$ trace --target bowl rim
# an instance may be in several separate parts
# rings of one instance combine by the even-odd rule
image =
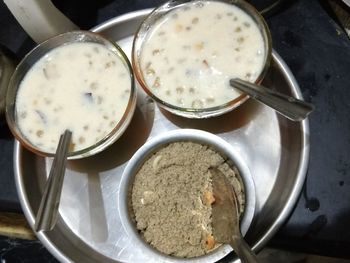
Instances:
[[[250,96],[244,93],[237,97],[223,104],[212,107],[202,109],[181,107],[167,102],[161,99],[152,92],[144,79],[140,64],[140,60],[139,58],[143,43],[143,39],[147,39],[147,32],[159,18],[155,19],[157,12],[164,12],[160,18],[184,4],[198,2],[219,2],[234,5],[249,15],[258,26],[264,40],[265,56],[264,66],[255,81],[256,84],[260,84],[264,78],[270,66],[272,58],[272,37],[268,26],[263,16],[259,12],[258,10],[245,0],[170,0],[152,10],[141,23],[136,31],[133,41],[132,47],[131,60],[135,76],[142,89],[159,105],[168,111],[176,115],[189,118],[206,118],[218,116],[230,111],[238,107],[250,98]],[[149,21],[151,21],[150,26]]]
[[[123,115],[115,127],[98,142],[86,148],[77,151],[69,152],[67,159],[79,159],[89,157],[102,151],[109,146],[122,135],[130,123],[136,107],[136,99],[137,95],[133,70],[130,62],[127,56],[119,45],[98,33],[85,30],[74,30],[57,35],[46,40],[38,44],[26,54],[16,67],[9,82],[5,100],[6,101],[5,110],[6,121],[10,130],[14,136],[25,148],[38,155],[45,157],[54,157],[56,153],[46,152],[35,146],[22,134],[16,122],[16,99],[19,86],[24,77],[35,64],[49,52],[59,47],[73,43],[96,43],[105,47],[119,57],[127,70],[130,78],[130,95]],[[42,51],[46,51],[39,55],[37,53]],[[27,63],[30,65],[26,70]],[[90,38],[86,41],[86,36]],[[32,60],[34,62],[27,62]]]
[[[245,210],[241,222],[241,231],[243,236],[246,234],[253,221],[255,213],[256,200],[255,187],[253,179],[249,169],[244,160],[237,149],[232,145],[223,139],[216,135],[202,130],[192,129],[178,129],[169,131],[152,138],[143,145],[131,158],[127,164],[123,172],[120,183],[120,189],[118,195],[118,199],[119,215],[121,219],[122,226],[130,238],[142,249],[144,256],[148,259],[166,262],[215,262],[221,259],[233,250],[229,245],[223,245],[208,254],[193,258],[182,258],[169,256],[158,251],[152,247],[140,236],[130,215],[129,198],[133,179],[140,167],[148,158],[154,152],[170,143],[180,141],[190,141],[208,145],[232,161],[239,171],[245,190]]]

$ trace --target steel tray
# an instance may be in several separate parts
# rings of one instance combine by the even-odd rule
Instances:
[[[309,132],[308,119],[300,123],[290,121],[276,114],[273,110],[254,101],[250,100],[232,112],[216,118],[204,120],[192,120],[174,116],[161,110],[139,88],[138,103],[133,120],[123,136],[107,150],[91,158],[69,162],[64,182],[58,223],[53,231],[46,233],[39,233],[38,237],[53,255],[61,261],[88,262],[144,262],[142,251],[133,245],[122,227],[118,211],[118,194],[121,175],[126,164],[136,150],[150,138],[163,132],[180,128],[197,128],[217,134],[230,143],[239,151],[249,167],[256,185],[256,209],[255,220],[248,233],[247,239],[256,251],[260,250],[276,232],[291,212],[301,190],[306,174],[309,152]],[[16,140],[14,154],[16,187],[23,210],[30,225],[34,226],[34,218],[37,211],[52,159],[39,157],[27,151]],[[130,55],[133,35],[142,20],[152,10],[148,9],[126,14],[108,21],[92,29],[114,40]],[[273,61],[271,69],[264,81],[265,85],[302,99],[299,87],[288,67],[277,53],[273,51]],[[226,259],[231,262],[235,260],[232,252]]]

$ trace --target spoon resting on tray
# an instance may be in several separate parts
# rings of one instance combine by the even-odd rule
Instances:
[[[257,257],[245,241],[241,233],[237,198],[232,186],[228,180],[222,172],[216,168],[211,168],[213,192],[215,197],[215,201],[212,205],[212,217],[213,235],[216,241],[220,243],[229,244],[243,263],[253,263],[258,262]]]
[[[35,225],[34,227],[35,231],[49,231],[53,229],[55,225],[57,220],[58,210],[66,166],[67,157],[69,145],[71,140],[72,132],[68,130],[64,130],[66,131],[61,135],[55,155],[51,168],[50,172],[49,177],[46,183],[45,188],[35,220]]]
[[[245,93],[254,99],[272,108],[279,113],[289,119],[293,121],[301,121],[305,119],[315,108],[312,104],[278,92],[260,85],[256,84],[236,78],[230,80],[230,85],[235,88]]]

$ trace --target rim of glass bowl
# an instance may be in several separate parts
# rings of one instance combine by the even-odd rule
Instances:
[[[26,55],[17,66],[10,80],[6,96],[6,119],[9,127],[12,133],[19,142],[26,148],[32,152],[41,156],[52,157],[56,154],[54,153],[42,151],[39,147],[34,146],[21,132],[17,125],[16,104],[16,97],[19,86],[24,77],[34,64],[38,61],[50,51],[57,47],[73,43],[96,43],[101,44],[107,48],[119,57],[129,72],[130,80],[130,93],[128,103],[125,111],[122,117],[115,127],[103,138],[96,143],[84,149],[68,153],[68,159],[78,159],[90,156],[100,152],[109,146],[122,135],[129,123],[133,115],[136,105],[136,92],[132,67],[124,51],[115,43],[98,34],[88,31],[78,30],[61,34],[51,38],[39,44]]]
[[[190,118],[206,118],[220,115],[232,110],[246,101],[250,96],[243,94],[226,103],[213,107],[205,108],[201,109],[180,107],[169,103],[161,99],[152,93],[143,77],[143,74],[140,65],[140,55],[144,41],[147,40],[147,34],[152,27],[153,24],[165,15],[173,10],[180,7],[184,4],[198,2],[221,2],[237,6],[251,16],[258,26],[263,37],[265,49],[265,64],[255,83],[261,83],[267,72],[271,62],[272,52],[272,41],[270,32],[267,23],[260,13],[250,4],[243,0],[171,0],[154,9],[143,21],[136,32],[133,43],[132,52],[132,63],[135,76],[141,86],[145,92],[163,108],[177,115]]]

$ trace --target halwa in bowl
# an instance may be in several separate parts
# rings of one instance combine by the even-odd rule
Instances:
[[[122,225],[131,239],[143,252],[146,260],[160,262],[215,262],[225,256],[232,251],[231,247],[217,242],[212,234],[211,217],[211,206],[215,199],[212,192],[210,168],[216,167],[226,175],[232,184],[238,197],[241,213],[240,221],[243,235],[247,232],[254,216],[255,206],[255,190],[254,183],[248,168],[239,154],[230,144],[216,135],[199,130],[189,129],[180,129],[165,133],[150,140],[139,149],[129,161],[122,175],[118,202]]]

